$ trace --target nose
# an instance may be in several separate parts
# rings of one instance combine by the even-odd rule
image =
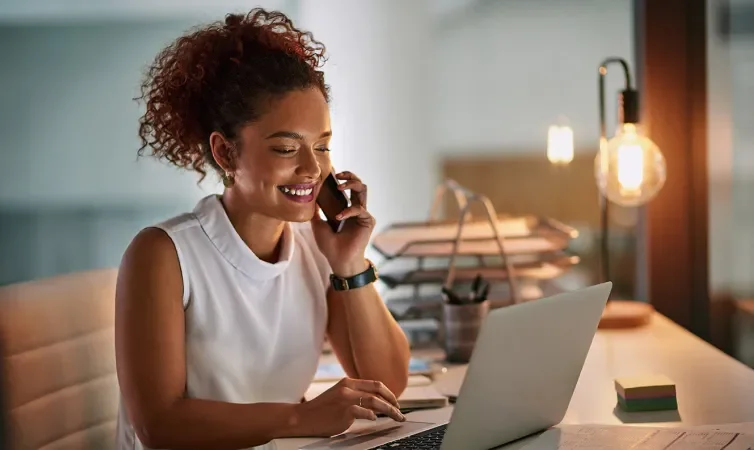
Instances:
[[[308,150],[299,152],[298,165],[296,171],[297,175],[311,179],[312,180],[319,180],[322,171],[318,160],[313,149],[306,149]]]

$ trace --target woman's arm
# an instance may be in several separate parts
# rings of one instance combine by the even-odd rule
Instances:
[[[405,334],[390,313],[373,283],[360,288],[342,291],[336,291],[330,287],[327,294],[329,314],[328,333],[333,349],[349,377],[382,381],[398,398],[407,385],[410,350]],[[360,267],[333,267],[334,272],[340,276],[348,277],[361,272],[368,267],[365,260]]]
[[[162,230],[151,228],[140,233],[126,251],[118,277],[116,297],[116,351],[118,379],[129,418],[140,440],[150,448],[195,449],[203,448],[222,449],[235,449],[260,445],[276,438],[295,435],[297,431],[296,404],[237,404],[184,398],[186,384],[184,332],[184,313],[182,302],[183,283],[175,249],[171,240]]]

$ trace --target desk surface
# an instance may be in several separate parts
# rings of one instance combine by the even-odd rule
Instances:
[[[684,425],[689,426],[744,422],[754,422],[754,371],[688,332],[663,316],[656,314],[649,325],[635,330],[600,330],[596,334],[564,420],[564,424],[630,424],[660,426]],[[649,373],[663,373],[676,383],[678,411],[626,413],[616,409],[616,396],[613,380],[618,377],[639,375]],[[438,389],[447,394],[457,394],[465,373],[465,366],[448,366],[447,371],[437,377]],[[447,421],[453,407],[441,409],[418,411],[407,414],[409,420],[432,422]],[[300,445],[318,440],[276,440],[275,445],[279,450],[297,449]],[[503,448],[512,449],[520,447],[524,441]]]

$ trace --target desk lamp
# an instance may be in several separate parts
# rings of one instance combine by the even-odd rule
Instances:
[[[654,198],[664,185],[666,178],[666,162],[658,146],[642,133],[639,121],[638,93],[632,86],[630,73],[627,62],[620,58],[611,57],[603,61],[599,68],[599,95],[600,141],[599,150],[595,160],[595,176],[600,195],[600,219],[601,241],[600,257],[602,282],[610,280],[609,254],[608,211],[611,202],[624,207],[637,207],[645,204]],[[650,303],[628,300],[620,301],[611,299],[608,302],[600,322],[600,328],[630,328],[646,324],[652,316],[653,308]],[[625,89],[619,93],[619,104],[618,125],[615,136],[611,139],[607,140],[605,104],[605,80],[609,65],[618,64],[622,67],[625,79]]]

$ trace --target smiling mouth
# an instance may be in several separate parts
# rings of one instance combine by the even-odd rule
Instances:
[[[306,203],[310,202],[314,199],[314,195],[316,184],[298,184],[294,185],[290,185],[278,186],[278,190],[282,192],[287,199],[300,203]]]

